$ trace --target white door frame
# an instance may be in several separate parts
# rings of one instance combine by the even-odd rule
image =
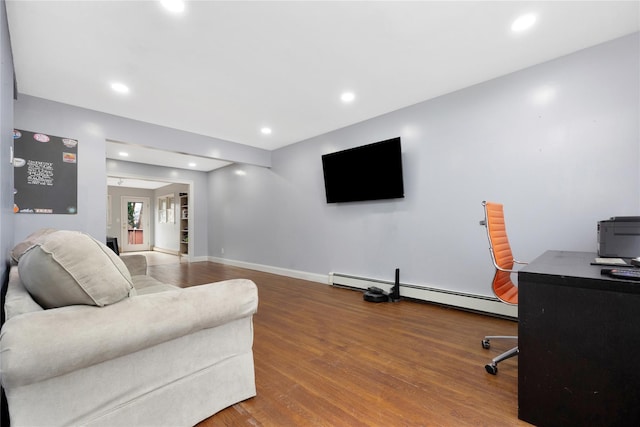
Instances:
[[[121,246],[123,252],[134,251],[146,251],[150,250],[150,246],[149,235],[151,231],[150,226],[150,197],[121,196]],[[143,202],[142,216],[141,221],[143,225],[142,230],[143,240],[143,244],[130,244],[128,239],[129,235],[128,216],[128,202]]]

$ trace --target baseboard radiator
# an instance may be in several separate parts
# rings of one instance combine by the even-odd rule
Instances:
[[[425,287],[411,284],[400,283],[400,296],[435,303],[467,310],[486,313],[503,317],[517,319],[518,315],[517,306],[505,304],[495,298],[484,296],[450,291],[436,288]],[[354,276],[338,273],[329,273],[329,284],[333,286],[365,290],[373,286],[382,289],[389,293],[394,284],[393,282]]]

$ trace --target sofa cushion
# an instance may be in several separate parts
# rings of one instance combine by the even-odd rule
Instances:
[[[128,298],[118,303],[101,308],[84,305],[77,305],[36,312],[11,318],[5,323],[0,340],[0,370],[3,386],[18,395],[21,387],[41,381],[43,390],[51,385],[46,380],[78,371],[67,380],[71,381],[86,374],[85,368],[113,359],[156,346],[162,343],[250,316],[256,312],[258,304],[258,288],[251,280],[235,279],[226,281],[189,287]],[[210,342],[208,347],[218,348],[222,351],[242,338],[234,334],[221,341]],[[95,383],[97,388],[104,378],[96,378]]]
[[[18,266],[11,266],[9,276],[9,280],[5,297],[4,310],[5,308],[5,320],[9,320],[13,317],[26,313],[30,313],[43,310],[43,308],[36,303],[23,285],[19,277]]]
[[[132,275],[132,279],[135,290],[137,296],[166,291],[180,289],[179,287],[163,283],[152,277],[148,275]]]
[[[132,277],[138,275],[147,275],[147,260],[145,255],[137,254],[130,255],[125,255],[121,254],[120,258],[124,263],[127,267]],[[134,288],[135,286],[135,280],[134,282]]]
[[[135,293],[131,276],[126,266],[113,251],[104,244],[81,232],[61,230],[48,234],[21,256],[18,266],[20,277],[24,285],[36,302],[44,308],[52,308],[79,304],[103,306],[115,303]]]
[[[38,243],[49,234],[50,234],[58,230],[54,228],[42,228],[33,233],[28,236],[14,247],[11,253],[11,257],[14,262],[18,263],[22,255],[30,248],[34,245]]]

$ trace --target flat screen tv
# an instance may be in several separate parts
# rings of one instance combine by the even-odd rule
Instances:
[[[390,139],[321,156],[322,160],[327,203],[333,203],[403,198],[404,194],[400,137]]]

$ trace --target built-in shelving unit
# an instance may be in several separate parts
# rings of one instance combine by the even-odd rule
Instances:
[[[180,210],[180,249],[180,254],[188,254],[189,238],[189,211],[188,194],[184,193],[180,193],[180,197],[179,198],[180,202],[179,206]]]

